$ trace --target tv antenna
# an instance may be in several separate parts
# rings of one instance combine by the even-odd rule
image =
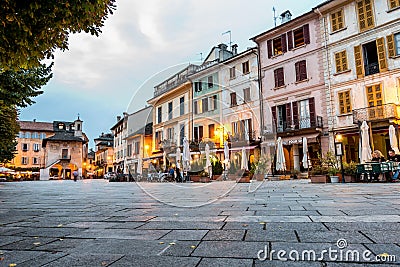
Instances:
[[[201,52],[196,54],[196,55],[200,55],[200,61],[202,62],[203,61],[203,57],[202,54],[204,53]]]
[[[276,12],[275,7],[272,8],[273,12],[274,26],[275,28],[276,26],[276,22],[277,18],[275,12]]]
[[[231,30],[229,30],[223,33],[221,34],[224,35],[229,33],[229,46],[231,51],[232,49],[232,45],[231,34]]]

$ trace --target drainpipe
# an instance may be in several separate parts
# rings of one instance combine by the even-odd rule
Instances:
[[[321,13],[318,7],[313,11],[316,13],[321,17],[323,21],[324,35],[324,46],[327,65],[327,70],[328,74],[327,77],[328,85],[327,83],[328,88],[328,92],[329,106],[330,112],[327,112],[328,118],[328,132],[332,132],[334,127],[333,111],[334,109],[333,104],[333,100],[331,89],[331,74],[330,76],[331,71],[329,57],[329,51],[327,43],[328,42],[327,37],[328,35],[327,30],[326,19]],[[333,145],[331,141],[332,140],[332,136],[330,133],[330,138],[329,142],[330,146]],[[331,149],[331,147],[328,148]]]
[[[261,71],[260,52],[260,48],[258,43],[256,41],[257,47],[257,53],[253,52],[256,56],[257,57],[258,73],[258,83],[259,91],[258,89],[259,94],[260,110],[260,136],[262,137],[264,129],[264,109],[262,83]],[[263,150],[261,148],[261,155],[263,154]]]

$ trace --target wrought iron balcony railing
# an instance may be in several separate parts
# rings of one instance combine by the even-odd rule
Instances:
[[[284,121],[282,124],[277,125],[277,131],[278,133],[283,132],[300,130],[304,129],[317,128],[322,128],[323,126],[323,118],[320,116],[316,116],[314,120],[309,117],[302,118],[297,120],[293,120],[293,122]]]
[[[399,106],[395,104],[386,104],[384,105],[364,108],[353,110],[353,123],[356,124],[363,121],[375,121],[393,119],[398,119],[399,117],[397,110]]]
[[[254,141],[256,137],[256,131],[252,131],[248,132],[244,132],[236,133],[231,136],[231,141],[234,142],[250,141]]]
[[[373,63],[365,65],[365,74],[366,76],[371,75],[378,73],[379,73],[379,65],[376,61],[376,63]]]

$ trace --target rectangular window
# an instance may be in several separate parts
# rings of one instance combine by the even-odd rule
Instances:
[[[141,152],[139,151],[140,149],[140,143],[139,142],[135,142],[134,145],[133,153],[136,155],[137,155]]]
[[[173,102],[169,102],[168,105],[168,118],[170,121],[173,117]]]
[[[130,157],[132,156],[132,144],[129,144],[127,147],[127,156]]]
[[[272,43],[273,45],[273,52],[274,56],[280,55],[283,54],[282,47],[281,37],[280,37],[273,39]]]
[[[68,153],[68,149],[62,149],[62,159],[68,159],[69,157]]]
[[[179,145],[181,146],[183,145],[183,141],[185,134],[185,124],[180,124],[179,128],[180,126],[179,141]]]
[[[204,112],[208,112],[209,111],[208,108],[208,98],[203,98],[202,101],[202,110],[203,114]]]
[[[197,81],[196,83],[195,81],[195,92],[201,92],[202,90],[202,82],[201,81]]]
[[[378,85],[367,86],[366,89],[367,97],[368,107],[372,107],[379,106],[383,105],[383,98],[381,86],[380,84],[376,84]]]
[[[210,76],[208,78],[208,88],[212,88],[213,86],[213,78],[214,77]]]
[[[299,115],[299,127],[300,129],[309,128],[311,127],[310,110],[309,106],[309,101],[307,98],[306,100],[300,101],[298,102],[299,110],[298,117]]]
[[[249,61],[244,62],[242,64],[242,68],[243,74],[246,74],[250,72],[249,67]]]
[[[196,101],[198,100],[194,101],[193,108],[194,106],[194,114],[196,114],[197,116],[198,112],[198,101]]]
[[[215,110],[215,105],[214,107],[215,101],[214,103],[214,98],[215,94],[214,96],[208,98],[208,103],[209,111],[211,111]]]
[[[231,102],[231,106],[236,106],[237,104],[237,100],[235,91],[234,93],[233,91],[230,95]]]
[[[155,134],[155,149],[158,150],[160,149],[160,145],[162,140],[163,140],[163,136],[162,131],[156,131]]]
[[[170,127],[172,128],[168,128],[167,131],[167,139],[169,140],[173,140],[174,138],[174,128]]]
[[[330,14],[331,22],[331,28],[332,32],[334,32],[344,28],[343,10],[344,9],[341,9],[337,11]]]
[[[183,105],[185,105],[184,101],[184,97],[181,97],[180,100],[180,114],[181,116],[184,115],[185,111],[185,106]]]
[[[234,79],[236,76],[236,72],[235,67],[231,67],[233,68],[230,68],[230,79]]]
[[[214,106],[214,110],[218,109],[218,102],[217,95],[214,95],[213,98],[214,105],[212,106]]]
[[[395,48],[396,54],[396,55],[400,55],[400,33],[398,33],[394,35]]]
[[[346,114],[351,113],[352,110],[350,96],[350,90],[346,90],[348,91],[340,92],[338,93],[339,103],[339,110],[340,114]]]
[[[33,143],[33,148],[34,152],[39,152],[40,148],[40,145],[36,143],[34,145]]]
[[[307,79],[307,76],[306,61],[304,60],[300,61],[295,63],[296,77],[296,82],[302,81]]]
[[[40,163],[40,158],[36,157],[33,157],[32,160],[32,164],[35,165],[39,165]]]
[[[21,160],[21,164],[26,165],[27,165],[29,161],[28,162],[28,157],[22,157]]]
[[[197,101],[197,104],[198,114],[204,113],[203,112],[202,99],[201,101],[201,99]]]
[[[157,123],[161,123],[162,121],[162,107],[158,107],[157,112]]]
[[[250,102],[251,100],[250,88],[245,88],[244,90],[243,88],[244,100],[246,102]]]
[[[347,57],[346,51],[342,51],[342,52],[335,53],[335,57],[336,71],[337,73],[342,72],[348,70]]]
[[[213,124],[209,124],[208,127],[208,137],[212,139],[215,137],[215,125]]]
[[[400,7],[400,0],[389,0],[389,8],[392,9],[399,7]]]
[[[202,141],[203,135],[203,126],[198,126],[194,127],[194,138],[195,142],[199,142]]]
[[[282,132],[285,131],[288,126],[287,123],[286,118],[287,120],[286,109],[286,105],[281,105],[276,107],[276,116],[277,130],[278,132]]]
[[[278,87],[284,86],[284,71],[282,66],[281,68],[275,69],[274,72],[275,85],[276,89]]]
[[[29,144],[25,143],[23,143],[22,146],[22,151],[28,151],[29,149]]]
[[[358,19],[360,31],[364,31],[370,29],[374,27],[374,17],[373,13],[372,0],[362,0],[358,2],[357,3],[357,7]]]

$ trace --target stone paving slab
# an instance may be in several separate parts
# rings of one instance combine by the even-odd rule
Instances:
[[[2,183],[0,189],[0,267],[14,262],[18,266],[127,266],[321,266],[378,266],[366,261],[333,261],[325,256],[321,262],[291,261],[281,261],[277,259],[262,261],[256,258],[259,250],[321,250],[328,247],[337,248],[337,239],[345,239],[349,249],[371,250],[373,255],[385,252],[400,257],[400,205],[400,187],[396,184],[310,184],[308,180],[265,182],[257,190],[249,192],[250,185],[220,182],[215,182],[205,185],[190,183],[180,186],[172,184],[153,183],[144,185],[153,195],[148,194],[135,183],[111,183],[101,180],[84,180],[76,183],[69,181]],[[386,263],[380,266],[392,266]]]

